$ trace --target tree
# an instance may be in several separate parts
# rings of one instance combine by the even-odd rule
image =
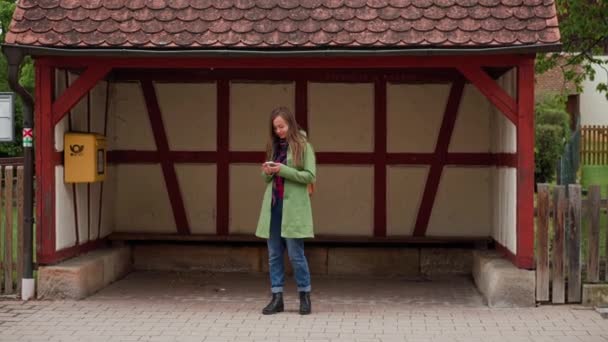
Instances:
[[[15,106],[15,141],[12,143],[0,143],[0,157],[21,156],[23,152],[22,147],[22,139],[23,117],[22,113],[23,107],[21,99],[17,96]],[[6,33],[10,24],[16,5],[14,0],[0,0],[0,41],[4,43]],[[33,61],[28,56],[21,65],[20,82],[29,92],[33,94],[34,88],[34,70]],[[12,92],[8,82],[8,67],[6,58],[4,54],[0,54],[0,92]]]
[[[556,0],[556,4],[559,18],[559,25],[564,54],[538,54],[536,70],[539,74],[555,67],[561,68],[565,82],[573,82],[576,86],[578,92],[582,91],[582,83],[586,78],[593,80],[596,75],[592,65],[599,65],[608,73],[608,61],[596,58],[596,56],[606,54],[608,50],[608,1],[604,0]],[[608,86],[604,83],[600,83],[597,87],[598,91],[603,92],[608,99]]]

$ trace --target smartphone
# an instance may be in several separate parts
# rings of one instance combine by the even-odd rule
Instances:
[[[266,165],[270,167],[274,167],[278,165],[274,162],[272,161],[268,161],[264,163],[266,164]]]

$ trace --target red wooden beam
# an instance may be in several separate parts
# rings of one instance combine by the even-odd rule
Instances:
[[[502,89],[481,67],[474,65],[466,65],[458,68],[465,77],[477,87],[479,91],[487,97],[509,120],[515,124],[517,124],[517,105],[513,98]]]
[[[75,238],[75,245],[78,245],[80,241],[79,233],[78,216],[78,204],[77,198],[76,183],[71,183],[72,193],[72,199],[74,210],[74,220],[75,224],[74,228]],[[68,119],[68,130],[71,131],[73,130],[73,117],[71,109],[67,111]],[[69,88],[70,84],[69,79],[69,73],[67,69],[64,72],[64,91]],[[61,163],[58,163],[58,160],[55,160],[55,165],[63,165],[63,159],[60,160]],[[63,154],[60,150],[60,152],[54,152],[63,158]]]
[[[157,151],[145,151],[123,150],[114,150],[107,152],[107,162],[113,164],[155,164],[160,163],[161,157]]]
[[[219,80],[217,83],[217,161],[216,220],[216,233],[221,236],[229,234],[229,208],[230,202],[229,195],[230,187],[229,183],[230,179],[229,174],[229,160],[230,156],[229,149],[229,134],[230,129],[229,124],[230,102],[230,85],[228,80]]]
[[[97,239],[82,244],[59,250],[50,254],[44,254],[37,257],[37,263],[42,265],[55,264],[62,261],[88,252],[107,246],[108,242],[106,239]]]
[[[178,233],[183,234],[189,234],[190,230],[186,212],[175,169],[173,163],[169,157],[169,148],[161,113],[153,83],[148,81],[141,82],[144,98],[147,108],[154,137],[155,140],[167,190],[172,208],[176,226]]]
[[[263,163],[266,159],[266,152],[261,152],[263,151],[258,152],[240,151],[229,151],[228,154],[228,163],[246,163],[259,164]]]
[[[36,63],[36,79],[35,126],[36,182],[36,216],[37,260],[40,264],[45,257],[49,257],[55,254],[56,243],[55,220],[55,190],[54,137],[54,127],[52,119],[52,102],[54,78],[54,71],[52,67]]]
[[[518,114],[517,137],[517,211],[516,215],[517,239],[516,259],[518,268],[534,269],[534,171],[535,167],[534,154],[534,59],[530,58],[518,65]]]
[[[436,158],[436,155],[433,153],[387,153],[387,164],[392,165],[425,165],[432,164]]]
[[[322,164],[350,164],[354,165],[359,164],[374,164],[374,153],[354,152],[315,152],[316,158],[317,163]]]
[[[117,81],[125,81],[142,80],[171,83],[192,83],[215,82],[219,80],[228,80],[239,79],[269,81],[296,81],[296,109],[298,100],[297,87],[304,86],[309,82],[369,83],[381,78],[392,83],[447,83],[452,82],[461,77],[461,73],[453,68],[426,69],[410,68],[398,70],[392,69],[287,69],[277,72],[273,69],[202,69],[121,69],[113,71],[113,79]],[[493,68],[494,74],[499,74],[501,69]]]
[[[387,140],[386,135],[387,126],[386,93],[386,80],[380,79],[374,83],[374,109],[375,113],[374,130],[374,237],[385,237],[387,228],[386,225],[386,202],[387,186],[386,182],[387,178],[386,161]]]
[[[94,64],[87,68],[83,74],[68,88],[64,92],[52,105],[52,109],[53,125],[56,125],[66,114],[73,107],[96,85],[98,81],[105,77],[107,73],[111,70],[111,66],[107,64]]]
[[[435,149],[435,158],[430,168],[415,225],[413,236],[425,236],[427,229],[442,173],[445,164],[448,156],[449,145],[454,128],[458,111],[464,88],[464,80],[459,80],[453,84],[450,92]]]
[[[446,165],[460,165],[483,166],[492,166],[517,167],[516,153],[449,153],[446,158]]]
[[[460,65],[472,65],[502,67],[510,67],[518,64],[521,59],[521,55],[514,54],[506,55],[495,55],[425,56],[372,56],[312,57],[240,57],[236,58],[216,57],[181,57],[177,58],[161,57],[130,57],[126,58],[118,57],[55,57],[51,56],[39,58],[42,63],[62,68],[69,67],[85,67],[95,65],[111,65],[115,68],[161,68],[165,69],[172,68],[180,69],[187,68],[239,68],[243,69],[274,68],[304,69],[315,68],[343,69],[354,68],[359,69],[382,68],[454,68]]]
[[[446,165],[496,166],[517,167],[517,153],[470,153],[456,152],[447,154],[445,161]],[[373,152],[368,153],[362,152],[316,152],[317,164],[336,164],[369,165],[375,163],[376,158]],[[108,151],[108,163],[115,164],[159,164],[161,160],[159,153],[155,151],[121,150]],[[386,153],[386,165],[432,165],[437,158],[435,153]],[[174,163],[216,163],[219,157],[216,151],[169,151],[168,160]],[[262,163],[265,159],[265,151],[229,151],[228,156],[229,163]],[[63,152],[56,152],[54,160],[55,165],[63,165]]]

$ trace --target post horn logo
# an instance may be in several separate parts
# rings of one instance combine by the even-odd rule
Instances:
[[[84,145],[78,145],[74,144],[69,146],[71,152],[71,156],[75,156],[80,155],[82,154],[84,149]]]

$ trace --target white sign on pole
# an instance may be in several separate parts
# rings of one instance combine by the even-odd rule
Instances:
[[[0,142],[14,142],[14,93],[10,92],[0,92]]]

